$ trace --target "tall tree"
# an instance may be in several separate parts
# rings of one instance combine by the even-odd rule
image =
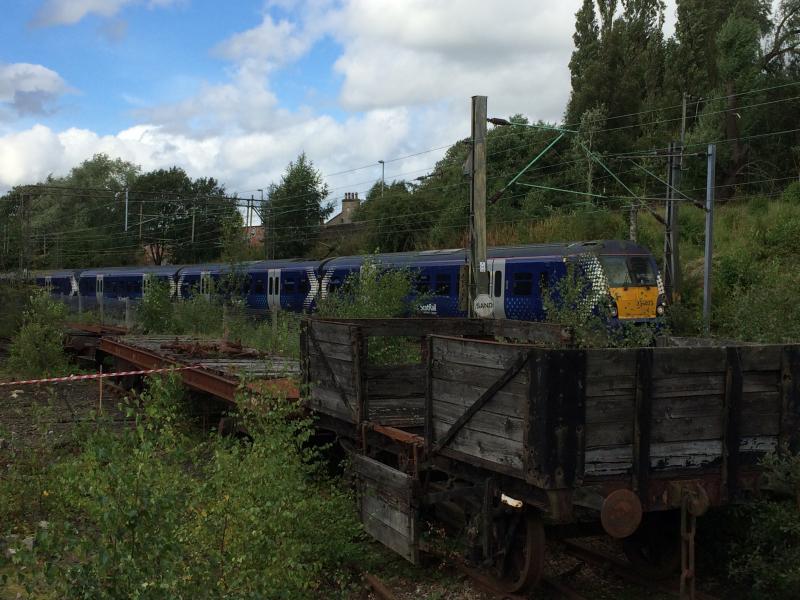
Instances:
[[[301,257],[305,255],[315,243],[322,223],[333,212],[333,206],[325,201],[328,194],[328,186],[323,181],[322,176],[304,152],[287,166],[279,184],[272,186],[269,191],[266,211],[262,210],[269,218],[267,237],[274,236],[275,258]]]

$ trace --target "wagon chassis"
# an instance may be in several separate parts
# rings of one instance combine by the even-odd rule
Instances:
[[[571,348],[569,332],[548,324],[456,319],[418,319],[331,321],[307,318],[301,329],[302,367],[308,405],[317,415],[319,427],[336,433],[352,454],[362,519],[370,534],[414,563],[425,544],[421,539],[422,516],[446,523],[461,517],[466,559],[491,571],[506,592],[518,591],[536,584],[542,573],[545,523],[550,537],[574,537],[604,531],[625,542],[626,554],[648,576],[679,565],[682,597],[694,597],[694,525],[707,508],[733,502],[759,489],[759,459],[767,450],[798,447],[800,352],[797,346],[767,346],[585,350]],[[368,352],[372,338],[412,337],[421,343],[418,364],[373,366]],[[660,559],[650,546],[661,543],[667,520],[675,533]]]

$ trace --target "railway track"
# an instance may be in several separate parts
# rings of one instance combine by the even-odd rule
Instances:
[[[600,568],[603,572],[610,573],[653,594],[661,594],[676,598],[681,598],[677,584],[647,578],[639,573],[627,562],[607,553],[596,550],[576,541],[564,540],[556,544],[565,553],[581,561],[577,567],[558,575],[542,577],[540,587],[550,592],[554,597],[569,600],[591,600],[585,592],[562,580],[585,565],[590,565]],[[449,568],[468,577],[475,587],[499,600],[529,600],[532,596],[505,592],[497,586],[496,582],[481,571],[467,566],[462,563],[437,553],[433,553]],[[396,600],[398,597],[385,583],[375,576],[367,575],[365,581],[379,599],[386,600]],[[691,600],[721,600],[715,596],[697,590]]]

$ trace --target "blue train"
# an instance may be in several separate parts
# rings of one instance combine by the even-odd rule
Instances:
[[[81,296],[83,307],[89,309],[106,300],[141,299],[152,281],[167,281],[175,298],[187,298],[196,293],[240,298],[247,308],[262,311],[313,311],[318,301],[341,287],[349,275],[359,271],[368,259],[386,268],[406,268],[414,271],[416,293],[427,300],[420,310],[431,315],[453,317],[466,315],[466,297],[467,256],[464,248],[362,256],[348,256],[317,260],[296,259],[248,262],[240,265],[218,264],[94,268],[35,273],[35,282],[60,297]],[[523,320],[545,320],[543,300],[548,289],[566,274],[568,263],[576,263],[591,282],[591,295],[596,298],[609,297],[613,300],[611,313],[620,320],[649,321],[663,316],[665,305],[663,287],[654,258],[645,248],[628,241],[607,240],[603,241],[496,247],[488,251],[489,294],[494,300],[494,317]]]

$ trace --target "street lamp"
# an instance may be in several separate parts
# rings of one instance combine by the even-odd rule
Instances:
[[[385,161],[383,160],[379,160],[378,163],[381,164],[382,168],[381,189],[381,197],[382,199],[384,195],[385,179]]]

